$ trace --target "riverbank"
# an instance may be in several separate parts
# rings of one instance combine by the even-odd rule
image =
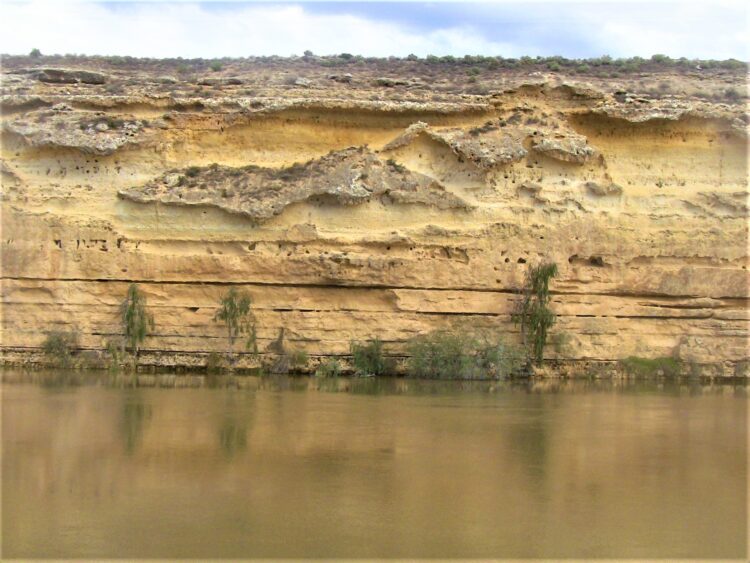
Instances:
[[[36,369],[10,368],[0,368],[0,382],[10,384],[35,384],[45,386],[69,386],[96,385],[114,387],[163,388],[230,388],[255,390],[264,388],[293,389],[301,390],[310,389],[335,391],[386,390],[395,393],[414,387],[421,387],[443,383],[468,389],[491,392],[514,387],[520,387],[532,390],[562,390],[580,384],[587,384],[609,389],[646,384],[662,390],[665,386],[689,389],[699,386],[739,387],[744,389],[750,381],[745,377],[731,377],[689,376],[667,377],[659,375],[648,377],[637,377],[625,375],[621,372],[602,372],[598,375],[571,377],[559,372],[552,372],[548,375],[499,379],[469,380],[446,380],[424,379],[401,376],[359,377],[348,375],[328,378],[316,377],[309,374],[263,374],[257,370],[253,373],[217,374],[165,370],[135,373],[124,371],[40,368]]]

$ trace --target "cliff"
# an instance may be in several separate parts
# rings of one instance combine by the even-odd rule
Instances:
[[[129,283],[139,283],[155,316],[156,329],[144,344],[146,365],[203,366],[207,353],[225,349],[224,331],[212,320],[220,297],[231,284],[247,290],[253,298],[261,353],[268,354],[282,327],[289,346],[309,353],[312,359],[348,353],[350,341],[381,337],[389,354],[401,356],[410,337],[439,327],[492,327],[518,338],[509,314],[528,265],[552,259],[561,272],[552,285],[552,307],[559,316],[546,356],[562,363],[612,361],[628,356],[673,356],[727,375],[745,374],[748,355],[748,235],[747,116],[744,98],[697,95],[744,87],[745,70],[653,71],[621,77],[482,68],[477,81],[468,81],[463,66],[433,67],[422,61],[353,64],[332,70],[311,59],[227,62],[220,71],[156,61],[125,65],[90,59],[67,61],[5,57],[2,79],[2,362],[36,359],[47,330],[76,330],[83,352],[95,357],[120,330],[117,310]],[[649,90],[665,80],[676,93]]]

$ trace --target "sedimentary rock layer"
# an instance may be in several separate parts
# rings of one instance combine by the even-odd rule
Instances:
[[[629,356],[673,356],[699,364],[739,364],[748,359],[748,284],[747,119],[741,106],[682,100],[636,98],[564,84],[528,84],[484,95],[402,100],[390,90],[360,88],[348,98],[312,93],[303,84],[275,98],[238,93],[230,82],[217,84],[208,100],[183,94],[115,96],[97,81],[42,80],[66,75],[43,69],[5,85],[2,102],[2,354],[7,362],[37,354],[48,330],[77,330],[82,349],[94,355],[119,333],[118,308],[129,283],[139,283],[155,316],[156,330],[145,342],[145,362],[198,366],[209,352],[225,348],[224,331],[212,320],[220,298],[229,286],[245,289],[252,295],[261,352],[269,354],[282,328],[289,346],[307,351],[314,358],[347,354],[350,341],[380,337],[390,355],[403,356],[409,337],[438,328],[492,328],[518,339],[509,315],[528,266],[543,260],[557,262],[561,274],[552,284],[554,311],[559,315],[546,356],[561,361],[610,361]]]

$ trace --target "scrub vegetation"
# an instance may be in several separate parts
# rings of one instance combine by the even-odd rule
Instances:
[[[500,336],[489,332],[471,334],[466,332],[436,331],[428,334],[418,336],[411,340],[408,347],[407,372],[411,377],[441,379],[488,379],[509,377],[518,372],[522,366],[524,356],[516,347],[506,344]]]
[[[250,295],[244,291],[239,291],[235,288],[231,288],[221,299],[219,307],[214,316],[214,322],[224,323],[227,333],[227,362],[229,371],[233,371],[236,359],[234,352],[235,341],[242,336],[248,337],[244,346],[254,354],[258,354],[255,317],[251,309],[252,301]]]
[[[60,367],[67,367],[71,364],[72,355],[78,346],[78,333],[74,332],[52,331],[47,334],[42,346],[42,348],[45,356],[51,363]]]
[[[619,362],[621,367],[626,374],[635,377],[648,377],[661,376],[669,378],[673,378],[677,377],[681,374],[682,364],[679,360],[671,357],[643,358],[641,357],[631,356],[624,359]]]
[[[126,342],[129,346],[132,354],[133,362],[133,370],[137,369],[138,361],[139,348],[148,335],[150,330],[153,331],[155,327],[153,316],[147,310],[147,302],[145,297],[136,284],[131,284],[128,289],[127,295],[121,305],[121,316],[123,327],[123,332]]]
[[[543,358],[543,352],[547,341],[549,329],[555,324],[556,316],[549,307],[549,283],[558,273],[557,265],[553,263],[543,263],[529,268],[513,317],[514,322],[520,326],[522,342],[530,359],[537,365],[541,365]]]
[[[380,339],[375,339],[365,343],[352,341],[350,345],[350,350],[352,357],[352,364],[355,371],[355,375],[363,377],[389,375],[393,373],[395,366],[393,361],[383,356],[383,343]]]

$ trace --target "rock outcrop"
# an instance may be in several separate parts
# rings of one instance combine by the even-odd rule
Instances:
[[[108,341],[120,335],[118,308],[130,283],[140,284],[155,318],[156,330],[144,343],[144,364],[201,367],[209,353],[225,349],[224,332],[213,319],[220,297],[231,286],[247,290],[253,298],[261,355],[271,355],[282,328],[289,347],[308,352],[313,360],[348,354],[350,341],[379,337],[389,355],[404,356],[409,337],[438,328],[494,329],[519,339],[510,313],[528,267],[543,260],[557,262],[560,273],[552,285],[552,306],[558,316],[546,355],[558,365],[590,365],[631,356],[674,356],[714,374],[741,375],[748,359],[748,238],[747,117],[741,104],[624,93],[599,84],[545,83],[514,74],[503,87],[476,94],[433,88],[427,76],[402,77],[384,69],[316,74],[297,67],[272,80],[233,67],[210,78],[184,76],[166,63],[145,70],[82,68],[56,75],[47,68],[14,67],[11,60],[2,94],[2,338],[0,352],[5,363],[37,359],[47,331],[77,331],[82,354],[101,357]],[[239,365],[255,361],[246,354]]]
[[[159,202],[167,205],[207,206],[242,215],[256,222],[261,222],[281,213],[290,205],[302,202],[314,202],[343,205],[355,205],[376,199],[382,203],[422,204],[442,210],[468,208],[468,204],[452,193],[448,192],[433,179],[410,171],[391,160],[384,162],[371,152],[361,147],[333,152],[319,159],[279,169],[263,168],[251,165],[239,169],[214,165],[204,169],[190,168],[184,171],[172,171],[144,186],[119,191],[120,197],[141,203]]]

